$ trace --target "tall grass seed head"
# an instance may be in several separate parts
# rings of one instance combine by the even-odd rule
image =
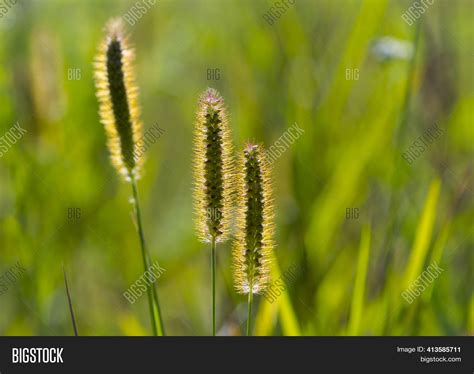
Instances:
[[[243,294],[253,293],[259,294],[265,291],[270,281],[270,261],[273,244],[274,219],[270,167],[266,159],[264,148],[260,145],[248,144],[244,149],[239,159],[237,181],[237,230],[233,248],[234,281],[237,292]]]
[[[112,19],[107,24],[105,30],[106,35],[99,48],[99,52],[95,60],[95,77],[100,117],[106,131],[107,141],[112,163],[116,170],[128,181],[133,176],[138,179],[140,168],[143,162],[142,152],[138,150],[138,143],[142,137],[142,124],[140,118],[140,108],[138,102],[138,89],[136,85],[133,68],[134,52],[129,43],[128,38],[124,34],[123,25],[120,19]]]
[[[218,242],[224,241],[228,236],[230,229],[232,204],[233,172],[232,145],[226,110],[223,99],[215,89],[209,88],[200,96],[196,118],[194,141],[194,197],[195,223],[199,239],[205,242],[210,242],[213,238]]]

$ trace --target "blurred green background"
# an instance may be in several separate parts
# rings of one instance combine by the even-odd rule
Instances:
[[[125,24],[136,50],[136,70],[145,129],[157,124],[166,131],[147,151],[144,175],[139,184],[145,233],[152,256],[167,270],[157,282],[168,335],[207,335],[211,332],[210,296],[210,249],[195,238],[192,211],[192,137],[197,99],[206,86],[217,88],[226,100],[236,150],[252,139],[270,146],[295,123],[305,131],[274,163],[276,222],[274,278],[292,266],[298,272],[273,304],[258,296],[255,306],[255,335],[465,335],[474,333],[473,180],[473,125],[474,1],[436,0],[411,26],[401,18],[412,2],[391,0],[299,0],[287,5],[272,25],[265,20],[275,1],[231,0],[159,0],[133,25]],[[103,128],[99,121],[92,65],[107,19],[125,15],[135,2],[131,1],[17,1],[0,19],[0,136],[17,123],[27,131],[0,159],[0,276],[19,261],[26,270],[0,296],[0,335],[71,335],[72,331],[62,272],[65,263],[80,335],[138,335],[150,333],[146,295],[132,305],[121,295],[142,273],[139,243],[131,217],[130,186],[120,181],[109,161]],[[230,263],[230,241],[218,248],[217,318],[220,335],[241,335],[246,321],[246,298],[234,293]],[[410,305],[400,294],[433,262],[444,270]],[[435,124],[443,132],[410,164],[401,157],[409,146]],[[219,79],[208,79],[208,69],[219,69]],[[358,215],[346,217],[347,209],[358,209]],[[392,37],[406,44],[394,43],[381,37]],[[68,215],[71,209],[81,213],[73,219]]]

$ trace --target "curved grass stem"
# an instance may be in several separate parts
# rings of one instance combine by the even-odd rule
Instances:
[[[68,302],[71,318],[72,323],[75,336],[79,336],[75,317],[74,311],[70,294],[67,279],[66,272],[64,268],[64,263],[63,266],[63,273],[65,286]]]
[[[152,328],[154,336],[164,336],[165,334],[158,297],[154,284],[151,284],[147,291]],[[151,262],[149,253],[147,252],[141,219],[141,214],[138,196],[138,192],[136,183],[136,179],[132,175],[131,181],[133,196],[134,209],[136,217],[137,227],[140,240],[140,244],[144,270],[147,271]]]

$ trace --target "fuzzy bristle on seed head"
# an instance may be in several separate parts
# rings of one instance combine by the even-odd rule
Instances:
[[[199,239],[205,242],[209,242],[213,239],[217,242],[222,242],[228,237],[231,217],[233,174],[232,145],[226,110],[223,99],[216,90],[208,88],[201,96],[199,100],[195,129],[194,144],[194,199],[195,223]]]
[[[234,282],[237,292],[243,294],[253,293],[258,294],[264,292],[269,284],[270,274],[270,261],[273,244],[273,206],[269,165],[266,160],[265,152],[262,145],[248,144],[244,149],[239,160],[237,180],[237,231],[233,247]]]
[[[117,170],[126,180],[130,180],[132,176],[138,178],[141,165],[143,161],[138,145],[142,137],[142,124],[140,120],[140,110],[138,102],[138,90],[136,86],[133,68],[134,53],[123,30],[123,25],[120,19],[113,19],[108,22],[105,29],[106,35],[99,48],[99,52],[95,61],[95,77],[100,117],[106,131],[107,141],[112,163]]]

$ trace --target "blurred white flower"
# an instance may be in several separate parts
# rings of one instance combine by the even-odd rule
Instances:
[[[372,42],[371,49],[372,54],[380,61],[384,61],[394,59],[407,60],[412,57],[414,48],[411,42],[398,39],[391,37],[385,37],[377,38]]]

